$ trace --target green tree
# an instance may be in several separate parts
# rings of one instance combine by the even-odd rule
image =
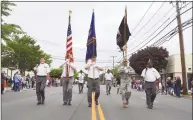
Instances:
[[[130,66],[134,69],[137,74],[141,74],[143,69],[146,67],[147,63],[148,60],[151,59],[153,63],[154,68],[155,68],[159,71],[166,68],[167,62],[167,60],[169,56],[169,52],[165,49],[162,47],[148,47],[144,49],[139,51],[131,56],[129,60],[130,64]]]
[[[2,67],[9,67],[7,68],[12,67],[17,67],[15,65],[17,64],[15,63],[14,62],[12,59],[14,55],[14,53],[13,49],[12,49],[1,43],[1,61]]]
[[[52,69],[50,72],[50,76],[56,78],[60,78],[62,74],[63,69],[59,68],[55,68],[57,69]]]
[[[36,43],[36,41],[32,38],[26,35],[25,34],[22,38],[17,37],[12,41],[7,41],[7,45],[1,45],[3,46],[2,51],[3,56],[2,57],[2,66],[5,67],[9,67],[10,61],[9,63],[8,59],[12,61],[12,63],[16,66],[17,64],[18,69],[20,69],[22,71],[28,71],[33,70],[37,63],[39,63],[41,57],[45,57],[46,59],[46,63],[50,64],[52,62],[51,57],[51,56],[45,53],[41,50],[39,45],[35,45]]]
[[[9,16],[11,11],[13,10],[9,8],[12,6],[16,6],[17,5],[13,3],[8,1],[3,0],[2,2],[1,0],[1,16]]]
[[[114,77],[115,78],[117,78],[119,74],[118,71],[118,67],[115,67],[115,68],[111,70]]]
[[[14,39],[14,37],[18,37],[15,35],[23,34],[24,33],[21,28],[20,26],[14,24],[10,24],[4,23],[2,24],[1,25],[1,36],[2,40],[6,41]]]
[[[80,71],[76,71],[74,75],[74,79],[78,79],[78,74],[79,76]],[[84,80],[86,80],[88,76],[89,75],[83,72],[84,74]]]
[[[7,17],[11,14],[9,13],[13,10],[9,7],[15,6],[17,5],[11,2],[2,0],[4,1],[1,2],[1,17],[2,15],[1,20],[1,39],[7,41],[7,40],[11,40],[15,35],[22,34],[24,33],[20,26],[13,24],[8,24],[4,22],[3,17]]]
[[[73,75],[74,79],[78,79],[79,72],[75,72],[74,77]]]

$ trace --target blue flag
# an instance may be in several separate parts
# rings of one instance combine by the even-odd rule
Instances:
[[[86,59],[86,62],[93,57],[97,57],[96,41],[95,26],[95,21],[94,12],[93,10],[92,18],[89,31],[87,43]]]

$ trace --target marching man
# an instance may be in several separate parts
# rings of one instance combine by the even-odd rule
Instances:
[[[41,58],[40,60],[40,64],[35,67],[34,70],[36,74],[37,79],[36,80],[36,87],[37,101],[38,101],[37,105],[44,104],[45,100],[45,93],[46,81],[50,79],[49,72],[50,74],[50,69],[49,65],[45,63],[45,58]]]
[[[111,94],[110,93],[113,82],[113,76],[109,69],[108,69],[106,74],[105,75],[106,91],[107,95]]]
[[[70,55],[67,55],[66,57],[66,61],[63,66],[63,70],[62,75],[61,77],[63,82],[62,81],[63,85],[63,103],[64,101],[63,105],[71,105],[72,97],[72,93],[73,81],[73,77],[74,73],[76,70],[76,69],[71,60],[70,59]]]
[[[86,70],[88,70],[88,94],[87,92],[88,98],[88,105],[89,103],[88,107],[91,107],[92,101],[92,92],[96,91],[95,92],[95,104],[98,105],[98,99],[100,95],[100,84],[99,75],[99,71],[102,71],[103,69],[103,68],[98,66],[96,62],[96,57],[92,57],[91,60],[88,61],[85,67]]]
[[[160,75],[156,69],[154,68],[153,67],[152,60],[151,62],[150,58],[147,64],[147,67],[143,70],[141,75],[144,79],[145,83],[144,87],[145,85],[146,98],[146,102],[149,109],[152,109],[153,107],[153,103],[156,97],[156,80],[160,79],[161,76]]]
[[[78,82],[79,90],[79,94],[83,93],[84,83],[84,78],[85,76],[82,70],[81,70],[78,76],[78,80],[79,78]]]
[[[123,105],[124,108],[128,107],[129,101],[129,99],[131,95],[131,91],[129,90],[131,85],[131,78],[129,74],[131,68],[128,66],[127,65],[127,60],[125,59],[124,58],[122,66],[118,69],[119,74],[121,79],[120,82],[121,80],[120,86],[121,94]]]

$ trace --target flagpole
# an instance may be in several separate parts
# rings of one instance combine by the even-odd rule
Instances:
[[[71,16],[72,12],[73,11],[69,10],[69,24],[71,24]],[[71,62],[72,57],[71,59],[71,56],[69,58]],[[70,53],[69,54],[70,56]]]
[[[73,11],[69,10],[69,25],[71,22],[71,16],[72,12]]]
[[[69,70],[69,66],[70,65],[66,64],[66,77],[68,80],[69,76],[69,72],[70,68]],[[73,11],[69,10],[69,25],[71,21],[71,16],[70,16],[72,12]],[[66,55],[67,59],[71,59],[70,60],[72,59],[68,56],[70,55],[68,54]]]
[[[94,75],[95,71],[95,67],[93,65],[93,77],[95,80],[95,73]],[[93,56],[94,54],[94,41],[93,43]],[[94,13],[94,8],[93,10],[93,15]],[[92,37],[92,39],[93,39],[93,38]],[[95,61],[96,63],[96,60]]]
[[[127,16],[127,7],[125,5],[125,11],[124,24],[124,44],[126,48],[125,49],[124,53],[125,53],[124,57],[127,61],[127,50],[126,37],[126,30],[127,20],[126,22],[127,18],[126,20]]]
[[[95,106],[94,102],[95,96],[95,92],[92,92],[92,120],[96,120]],[[95,65],[93,67],[93,79],[95,79]],[[94,41],[93,43],[93,56],[94,54]],[[96,64],[96,55],[95,57],[95,62]],[[94,8],[93,10],[93,15],[94,13]],[[95,38],[90,38],[93,39]],[[94,22],[94,20],[92,21]],[[95,23],[93,23],[93,24],[94,24]],[[92,58],[91,57],[91,59],[92,59]]]

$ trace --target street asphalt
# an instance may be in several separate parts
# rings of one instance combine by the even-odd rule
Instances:
[[[76,84],[73,88],[73,97],[72,106],[64,106],[62,99],[62,87],[50,87],[46,88],[46,100],[45,105],[41,105],[37,106],[36,103],[36,95],[35,90],[32,89],[20,92],[6,92],[2,97],[2,120],[192,120],[192,100],[185,98],[178,98],[166,95],[157,95],[154,105],[154,109],[148,109],[145,103],[145,93],[134,90],[132,90],[132,93],[129,106],[128,108],[122,108],[121,103],[121,99],[120,94],[116,94],[116,88],[113,87],[110,95],[106,95],[105,86],[101,85],[101,94],[99,100],[100,105],[92,108],[88,108],[87,99],[87,89],[85,86],[83,94],[78,94],[78,87]],[[96,119],[94,118],[96,113]]]

